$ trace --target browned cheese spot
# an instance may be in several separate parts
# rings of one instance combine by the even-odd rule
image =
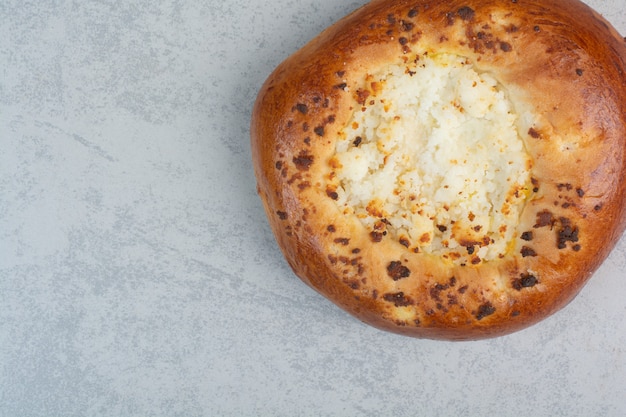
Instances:
[[[356,94],[356,101],[361,105],[365,105],[366,102],[370,95],[371,94],[369,90],[363,89],[357,89]]]

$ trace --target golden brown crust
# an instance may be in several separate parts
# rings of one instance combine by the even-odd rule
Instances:
[[[276,239],[291,267],[302,280],[358,318],[381,329],[418,337],[449,339],[478,339],[506,334],[536,323],[571,301],[614,246],[626,226],[626,46],[623,38],[602,18],[578,0],[400,0],[375,0],[335,24],[280,65],[263,85],[254,108],[251,129],[253,161],[260,194]],[[426,52],[446,52],[468,57],[479,70],[492,73],[517,103],[526,103],[539,120],[523,139],[533,162],[534,190],[522,213],[513,249],[502,259],[466,266],[449,264],[428,254],[411,252],[397,241],[369,233],[356,218],[343,215],[335,203],[332,189],[326,188],[336,137],[359,102],[358,83],[368,74],[390,62],[400,62],[404,56]]]

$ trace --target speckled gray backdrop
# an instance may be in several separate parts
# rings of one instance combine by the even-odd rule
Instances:
[[[363,4],[365,0],[56,1],[27,2],[3,0],[0,5],[0,416],[356,416],[542,416],[626,416],[626,238],[622,241],[582,293],[566,309],[537,326],[510,336],[482,342],[450,343],[410,339],[379,332],[347,316],[294,278],[276,246],[257,197],[250,159],[248,128],[251,106],[261,84],[275,65],[340,16]],[[626,7],[621,0],[588,0],[622,32],[626,34]]]

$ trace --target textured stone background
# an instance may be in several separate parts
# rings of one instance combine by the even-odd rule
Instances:
[[[257,197],[250,161],[248,126],[252,103],[260,86],[274,66],[332,22],[366,0],[221,0],[49,1],[27,2],[0,1],[0,416],[202,416],[351,416],[509,416],[621,416],[626,414],[626,237],[576,300],[565,309],[539,325],[511,336],[482,342],[450,343],[409,339],[377,331],[347,316],[301,283],[290,272],[274,242]],[[626,8],[621,0],[587,0],[625,34]]]

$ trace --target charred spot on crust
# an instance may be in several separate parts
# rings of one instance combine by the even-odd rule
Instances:
[[[537,255],[536,251],[533,249],[529,247],[525,246],[523,246],[520,253],[521,253],[522,257],[536,257]]]
[[[522,273],[519,279],[515,279],[512,283],[512,286],[515,290],[519,291],[525,288],[530,288],[535,286],[539,282],[537,278],[533,275],[528,273]]]
[[[418,10],[414,8],[411,8],[408,13],[408,17],[411,18],[416,17],[418,14]]]
[[[388,293],[383,295],[383,299],[388,302],[392,302],[396,307],[403,307],[411,305],[414,303],[411,299],[405,296],[403,292],[398,292],[396,293]]]
[[[387,272],[390,277],[395,281],[397,281],[401,279],[406,278],[410,276],[411,271],[399,261],[393,261],[388,264],[387,268]]]
[[[278,216],[280,220],[286,220],[287,218],[287,213],[282,211],[277,211],[276,213]]]
[[[405,37],[400,37],[398,40],[400,44],[404,46],[405,45],[408,43],[408,39]]]
[[[448,304],[448,306],[458,305],[458,300],[456,295],[452,294],[447,294]]]
[[[400,24],[401,30],[405,32],[409,32],[414,28],[414,24],[413,23],[402,20]]]
[[[354,290],[358,290],[360,287],[360,282],[357,280],[350,280],[345,282],[350,288]]]
[[[449,12],[447,13],[446,14],[447,26],[451,26],[454,25],[455,14],[453,12]]]
[[[464,6],[457,10],[457,14],[461,19],[465,21],[469,21],[473,20],[475,15],[475,11],[471,8],[468,6]]]
[[[386,232],[372,231],[370,234],[370,236],[371,240],[375,243],[377,243],[381,242]]]
[[[539,139],[540,138],[540,134],[538,131],[531,127],[528,131],[529,136],[530,136],[535,139]]]
[[[329,225],[328,227],[327,225],[327,230],[329,233],[333,233],[336,232],[336,227],[333,225]]]
[[[546,210],[544,210],[538,213],[537,214],[537,221],[533,228],[537,228],[549,226],[552,228],[552,225],[553,227],[555,221],[553,215],[550,211]]]
[[[527,241],[532,241],[534,237],[532,231],[525,231],[527,232],[523,232],[521,236],[521,239]]]
[[[324,127],[322,126],[318,126],[314,128],[315,135],[316,134],[321,137],[325,136],[324,135]]]
[[[361,136],[357,136],[353,142],[353,144],[356,148],[357,147],[362,143],[362,138]]]
[[[577,195],[581,198],[584,197],[585,193],[581,188],[577,188],[576,191]]]
[[[535,178],[531,178],[531,182],[533,186],[533,192],[535,192],[535,193],[539,191],[539,181]]]
[[[327,188],[326,192],[327,196],[334,200],[337,200],[339,197],[338,193],[333,189],[331,188]]]
[[[314,159],[313,155],[308,155],[305,151],[301,151],[301,152],[298,156],[294,156],[292,160],[298,170],[303,171],[308,171],[308,170],[313,163]]]
[[[434,287],[432,287],[429,292],[432,299],[440,302],[441,300],[440,296],[441,290],[436,286]]]
[[[557,246],[559,249],[563,249],[567,247],[567,242],[571,242],[576,243],[579,239],[579,231],[576,226],[572,226],[570,220],[565,218],[560,219],[562,227],[558,230],[557,235]]]
[[[500,49],[504,52],[510,52],[512,49],[512,47],[510,43],[506,42],[500,42]]]
[[[582,69],[577,68],[576,70],[576,74],[579,76],[582,76],[584,72]]]
[[[440,302],[442,302],[441,297],[440,298],[441,292],[442,292],[450,288],[450,284],[445,284],[436,283],[429,291],[430,295],[433,300]]]
[[[487,302],[479,306],[478,311],[477,311],[475,316],[477,320],[480,320],[495,313],[496,311],[495,307],[489,302]]]
[[[350,239],[348,238],[338,238],[334,239],[334,241],[335,243],[340,244],[344,246],[345,246],[349,245]]]
[[[298,103],[297,105],[296,103],[295,109],[304,115],[306,115],[308,112],[308,106],[304,104],[300,103]]]

